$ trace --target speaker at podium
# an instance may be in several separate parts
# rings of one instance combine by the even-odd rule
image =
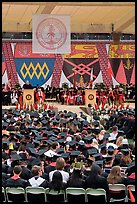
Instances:
[[[88,104],[94,105],[95,103],[96,105],[96,89],[86,89],[85,92],[85,105],[88,106]]]
[[[24,89],[23,94],[23,104],[29,105],[34,104],[34,90],[32,89]]]

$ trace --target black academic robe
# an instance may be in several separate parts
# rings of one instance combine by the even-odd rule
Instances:
[[[8,180],[7,178],[6,187],[15,187],[15,188],[19,187],[26,188],[27,186],[27,181],[23,179],[20,178],[16,179],[9,178]]]

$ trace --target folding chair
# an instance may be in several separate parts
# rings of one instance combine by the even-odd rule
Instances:
[[[45,190],[43,187],[34,187],[28,186],[28,188],[27,186],[25,190],[26,194],[26,201],[29,202],[37,202],[35,201],[41,202],[45,202],[46,201]]]
[[[110,199],[110,202],[117,202],[121,201],[125,202],[126,198],[126,186],[123,184],[109,184]]]
[[[65,202],[66,198],[65,190],[60,190],[60,192],[56,191],[51,189],[51,190],[48,188],[46,188],[45,191],[46,197],[46,201],[49,202]]]
[[[128,185],[127,188],[128,203],[129,202],[135,202],[135,185]]]
[[[12,187],[6,187],[6,193],[7,201],[10,202],[16,202],[20,203],[21,202],[25,202],[26,201],[25,196],[25,190],[23,188],[19,187],[16,188]]]
[[[95,189],[91,188],[87,188],[86,191],[86,201],[89,202],[102,203],[107,201],[106,196],[106,191],[104,189],[100,188]]]
[[[6,195],[4,187],[2,187],[2,202],[6,202]]]
[[[66,188],[66,201],[69,202],[74,202],[72,201],[77,202],[86,202],[86,193],[85,189],[81,188],[77,188],[70,187]]]

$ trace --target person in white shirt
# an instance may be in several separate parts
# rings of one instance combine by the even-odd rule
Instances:
[[[59,157],[56,161],[56,170],[50,172],[49,175],[49,180],[51,183],[54,172],[58,170],[62,175],[63,179],[63,182],[66,183],[67,183],[67,182],[69,178],[69,173],[64,171],[63,169],[64,169],[65,164],[65,160],[61,157]]]

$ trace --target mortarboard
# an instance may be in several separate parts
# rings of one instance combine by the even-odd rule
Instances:
[[[89,124],[89,123],[86,119],[84,122],[83,120],[83,125],[86,126],[90,125]]]
[[[8,126],[7,129],[9,131],[15,131],[15,126]]]
[[[96,163],[94,164],[101,166],[103,165],[104,161],[102,160],[98,160],[94,162]]]
[[[70,155],[70,153],[68,152],[64,153],[62,153],[61,156],[62,157],[65,159],[68,159]]]
[[[55,141],[59,140],[58,139],[57,137],[52,136],[51,135],[50,140]]]
[[[33,141],[34,143],[39,145],[40,143],[41,142],[35,139],[33,139]]]
[[[58,114],[56,117],[56,120],[60,120],[60,116]]]
[[[43,154],[47,151],[44,149],[40,149],[38,153],[39,156],[45,155]]]
[[[41,121],[42,124],[45,125],[49,122],[48,121],[44,119],[44,120]]]
[[[43,140],[49,145],[50,145],[54,142],[52,140],[48,139],[49,140]]]
[[[95,161],[103,159],[102,158],[102,154],[100,153],[95,154],[91,155],[95,158]]]
[[[13,154],[11,154],[10,157],[11,157],[13,161],[21,160],[23,158],[19,157],[21,156],[15,153]]]
[[[76,145],[76,141],[72,140],[74,141],[70,141],[69,143],[70,147],[75,147]]]
[[[98,135],[99,134],[101,130],[99,129],[94,129],[94,131],[93,131],[95,135]]]
[[[34,144],[30,143],[27,143],[26,146],[26,150],[29,150],[29,148],[34,148]]]
[[[16,133],[16,137],[19,139],[24,137],[25,136],[19,133]]]
[[[106,144],[102,144],[98,147],[102,150],[100,151],[106,150]]]
[[[122,149],[120,150],[123,155],[127,156],[129,153],[129,149]]]
[[[88,142],[92,143],[93,139],[93,137],[91,136],[85,136],[84,138],[83,136],[83,140],[86,142]]]
[[[100,120],[100,117],[96,115],[93,115],[93,119],[96,120]],[[96,123],[94,124],[93,122],[94,125],[98,123]]]
[[[41,164],[41,163],[40,159],[36,158],[32,160],[31,165],[32,166],[36,165],[40,166]]]
[[[31,124],[33,122],[29,119],[28,119],[25,121],[29,124]]]
[[[80,153],[80,151],[72,151],[70,155],[70,156],[77,157]]]
[[[65,144],[65,140],[63,139],[58,139],[59,144],[64,145]]]
[[[11,122],[12,124],[16,122],[17,121],[13,118],[11,118],[10,120],[10,124]]]
[[[91,148],[87,150],[87,154],[92,156],[93,155],[98,153],[98,149],[94,147]]]
[[[108,156],[104,158],[105,162],[106,163],[110,163],[108,162],[112,161],[113,157],[112,156]]]
[[[60,154],[63,153],[64,153],[64,148],[58,148],[57,150],[56,148],[56,153]]]
[[[75,120],[72,122],[75,126],[78,125],[82,124],[78,121]]]

